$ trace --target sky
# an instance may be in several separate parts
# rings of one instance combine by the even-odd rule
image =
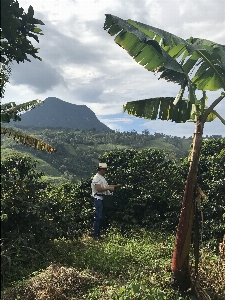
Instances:
[[[34,16],[44,22],[45,26],[39,26],[45,35],[39,36],[39,43],[33,42],[36,47],[40,47],[39,54],[43,61],[31,58],[31,62],[13,64],[9,83],[6,87],[5,95],[2,101],[4,103],[13,101],[19,104],[36,99],[44,100],[48,97],[56,97],[64,101],[79,105],[85,105],[93,111],[99,120],[114,130],[142,132],[147,129],[151,133],[157,132],[173,136],[192,136],[194,129],[194,123],[176,124],[174,122],[157,120],[153,121],[134,117],[122,112],[123,105],[130,101],[156,97],[175,97],[179,90],[179,86],[173,83],[169,83],[143,68],[130,57],[125,50],[115,44],[114,40],[103,28],[106,14],[111,14],[126,20],[130,19],[160,28],[186,39],[192,37],[204,38],[225,45],[225,0],[93,0],[18,0],[19,4],[27,11],[30,4],[34,7]],[[204,135],[220,135],[225,136],[225,126],[217,118],[214,122],[205,124]],[[220,91],[207,93],[209,99],[206,105],[210,105],[220,94]],[[215,109],[225,118],[225,98]]]

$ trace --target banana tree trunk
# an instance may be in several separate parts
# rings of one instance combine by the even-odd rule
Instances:
[[[191,155],[189,171],[187,177],[184,193],[181,212],[178,226],[176,236],[174,249],[171,268],[172,270],[173,283],[184,290],[188,289],[191,285],[191,279],[189,265],[189,254],[191,241],[191,237],[194,215],[195,206],[194,203],[194,196],[197,177],[198,166],[201,149],[204,123],[200,121],[200,117],[198,117],[196,124],[194,136],[193,141],[193,146]]]

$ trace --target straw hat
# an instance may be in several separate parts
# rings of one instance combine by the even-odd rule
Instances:
[[[99,163],[99,164],[98,168],[102,168],[107,169],[107,164],[105,163]]]

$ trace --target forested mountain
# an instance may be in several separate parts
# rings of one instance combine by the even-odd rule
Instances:
[[[82,130],[74,130],[66,128],[51,128],[47,129],[37,128],[32,128],[20,126],[25,132],[31,134],[36,137],[49,143],[57,149],[57,152],[51,155],[41,151],[36,151],[32,148],[22,145],[7,137],[3,137],[1,143],[2,153],[2,157],[17,152],[29,155],[39,161],[38,169],[44,171],[46,175],[52,177],[49,179],[77,181],[82,178],[86,178],[90,176],[95,172],[98,161],[98,156],[107,151],[118,149],[130,148],[139,149],[152,148],[165,150],[170,156],[178,159],[187,156],[192,139],[183,138],[168,136],[158,133],[150,134],[147,129],[140,134],[135,131],[128,132],[110,131]]]
[[[53,128],[58,127],[76,129],[85,129],[85,130],[94,128],[99,131],[110,131],[111,129],[97,119],[97,118],[93,111],[85,105],[78,105],[69,103],[61,100],[55,97],[49,97],[45,100],[43,105],[38,106],[34,109],[24,113],[20,122],[19,125],[23,126],[38,127],[45,128],[49,127]],[[10,125],[17,126],[18,122],[10,122]]]

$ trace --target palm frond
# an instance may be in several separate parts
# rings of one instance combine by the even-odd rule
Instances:
[[[44,102],[40,100],[33,100],[22,104],[17,105],[15,102],[11,102],[4,104],[1,105],[1,122],[4,123],[9,123],[10,121],[11,120],[16,121],[20,121],[21,119],[19,113],[24,112],[30,110],[34,108],[38,105],[40,105]]]
[[[7,134],[13,138],[13,139],[22,144],[32,147],[37,150],[46,151],[50,153],[52,153],[56,152],[56,150],[53,146],[25,133],[19,130],[16,130],[12,128],[1,127],[1,134]]]

